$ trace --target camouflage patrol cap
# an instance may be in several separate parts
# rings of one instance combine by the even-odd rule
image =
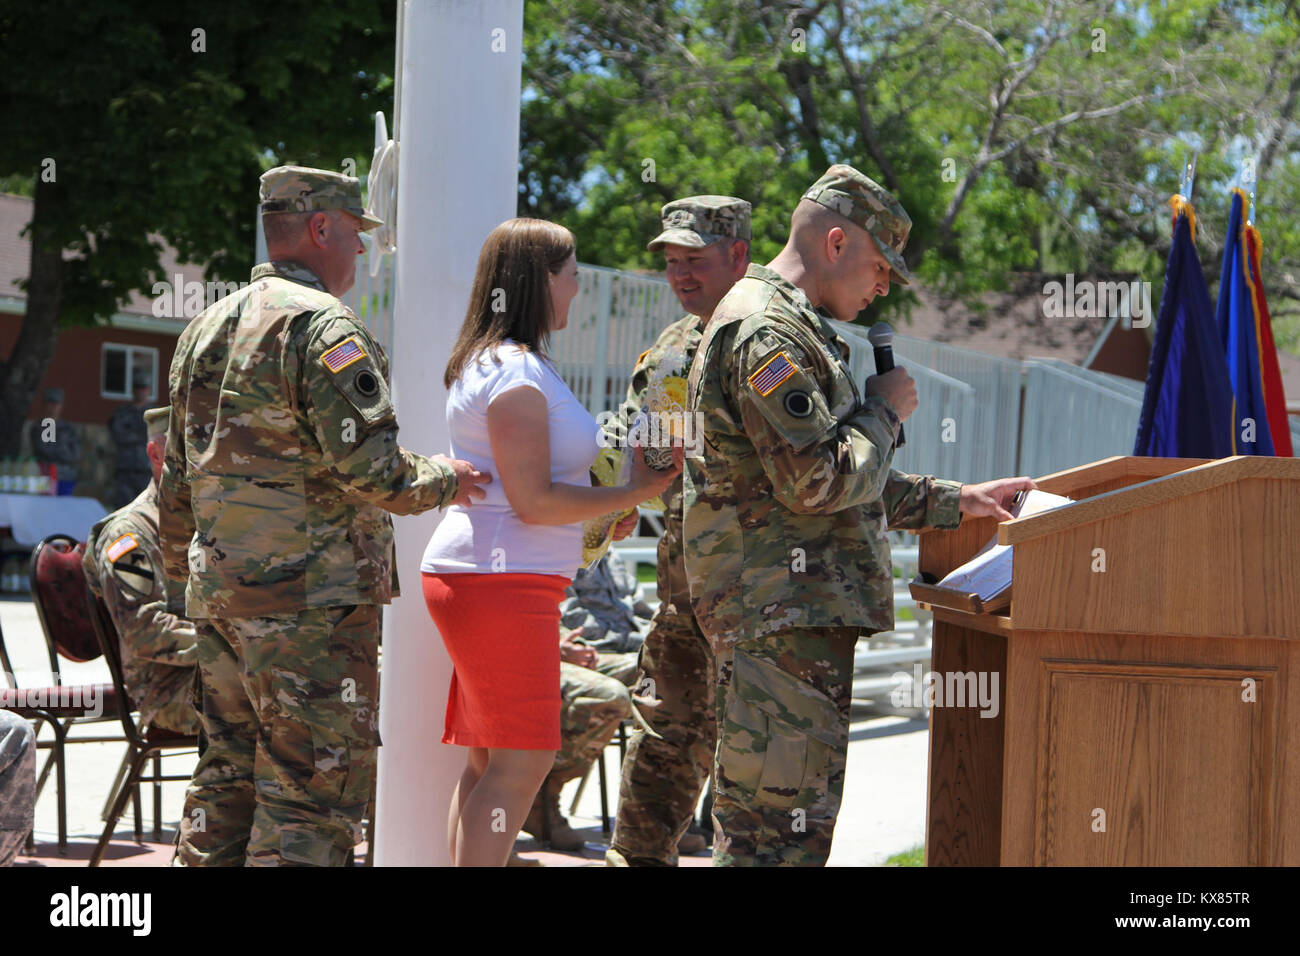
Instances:
[[[661,211],[663,231],[648,244],[647,248],[653,252],[666,244],[703,248],[725,238],[749,241],[751,237],[751,203],[734,197],[711,195],[702,195],[675,200],[663,206]]]
[[[381,225],[383,221],[366,213],[362,203],[359,179],[332,171],[298,166],[279,166],[265,172],[260,178],[260,200],[262,214],[289,213],[341,209],[361,219],[364,223],[363,232]]]
[[[165,434],[169,428],[170,412],[170,407],[159,407],[146,410],[143,414],[149,440]]]
[[[912,224],[911,219],[898,201],[881,186],[851,166],[836,163],[805,192],[802,198],[814,201],[840,214],[868,232],[891,267],[895,280],[909,285],[911,277],[902,256]]]

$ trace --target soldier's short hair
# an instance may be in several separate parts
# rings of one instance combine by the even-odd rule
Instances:
[[[262,222],[264,233],[268,247],[295,244],[306,228],[309,220],[318,211],[304,211],[306,212],[262,214]],[[335,215],[334,211],[326,211],[326,215]]]

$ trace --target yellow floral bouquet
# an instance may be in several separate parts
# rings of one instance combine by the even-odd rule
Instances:
[[[672,443],[684,443],[687,390],[684,354],[677,356],[666,354],[652,374],[645,393],[644,405],[618,446],[602,447],[591,469],[593,485],[603,487],[621,487],[629,482],[636,446],[644,446],[646,462],[658,471],[672,467]],[[584,522],[582,562],[586,568],[594,564],[609,550],[616,525],[637,511],[632,509],[602,516]],[[666,508],[661,496],[643,503],[647,507],[658,511]]]

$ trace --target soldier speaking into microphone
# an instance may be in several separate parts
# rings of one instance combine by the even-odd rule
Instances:
[[[900,427],[918,404],[914,382],[902,366],[868,379],[861,391],[847,366],[848,346],[818,311],[848,322],[894,282],[911,280],[902,254],[912,222],[896,199],[855,168],[835,164],[799,199],[786,246],[767,266],[753,264],[713,311],[688,379],[688,406],[702,417],[703,456],[688,460],[684,480],[684,555],[694,613],[715,654],[719,740],[714,767],[715,865],[821,865],[826,862],[843,790],[855,643],[859,636],[893,628],[892,564],[885,528],[956,527],[964,514],[1010,517],[1005,508],[1017,491],[1033,486],[1028,478],[1002,479],[975,485],[899,473],[890,467]]]

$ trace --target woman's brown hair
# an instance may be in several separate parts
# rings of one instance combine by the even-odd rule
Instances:
[[[496,349],[506,338],[545,358],[553,319],[548,276],[556,273],[575,251],[575,242],[571,232],[556,223],[532,218],[515,218],[500,224],[489,234],[482,247],[465,319],[444,373],[444,385],[449,388],[461,375],[466,365],[485,349],[490,349],[495,361]]]

